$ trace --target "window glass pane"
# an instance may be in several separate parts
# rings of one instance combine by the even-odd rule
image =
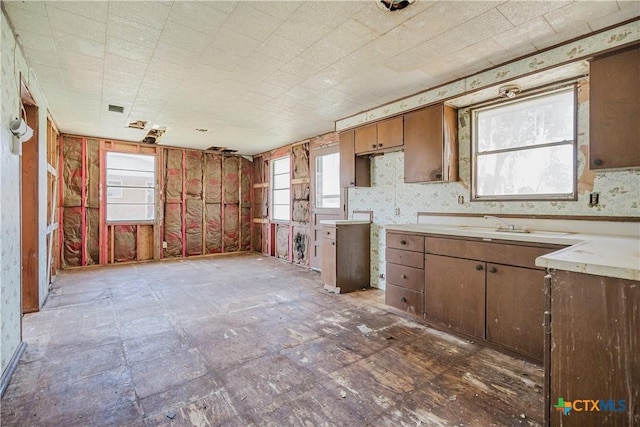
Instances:
[[[144,221],[153,221],[155,217],[155,156],[149,155],[109,152],[106,155],[106,170],[107,186],[106,190],[107,206],[107,221],[125,221],[129,222]]]
[[[274,190],[273,195],[273,203],[279,205],[288,205],[290,202],[290,191],[289,189],[285,189],[283,190]]]
[[[273,188],[276,189],[284,189],[289,188],[289,184],[290,179],[289,178],[289,174],[285,174],[283,175],[274,175],[273,180]]]
[[[288,221],[290,218],[289,205],[273,205],[272,215],[272,219],[275,220],[284,221]]]
[[[111,152],[106,152],[107,168],[114,169],[118,169],[142,171],[155,171],[155,156],[150,155],[134,154]]]
[[[154,204],[115,204],[107,204],[107,221],[154,221]]]
[[[316,191],[315,203],[318,208],[340,208],[340,168],[339,153],[334,153],[328,155],[316,157],[315,183]]]
[[[107,193],[107,203],[123,203],[127,204],[154,203],[154,189],[148,188],[134,188],[124,187],[120,188],[116,187],[109,187],[109,191]]]
[[[562,141],[572,141],[574,137],[574,90],[570,89],[550,94],[476,111],[476,131],[477,153],[488,151],[529,146]]]
[[[527,149],[511,152],[482,155],[477,156],[477,196],[514,195],[541,195],[560,194],[571,195],[574,187],[573,144],[566,144],[557,146]]]
[[[290,161],[289,157],[285,157],[280,159],[274,160],[272,164],[273,168],[273,173],[276,174],[289,173],[290,171]]]

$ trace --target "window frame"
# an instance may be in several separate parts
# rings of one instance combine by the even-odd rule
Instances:
[[[577,157],[578,141],[578,86],[576,82],[557,86],[541,88],[523,93],[515,99],[501,100],[470,107],[470,152],[471,160],[470,165],[471,195],[471,202],[497,201],[577,201],[578,163]],[[477,112],[489,110],[498,107],[525,102],[534,99],[552,95],[564,91],[572,91],[573,95],[573,133],[571,141],[565,140],[508,149],[492,150],[489,154],[497,154],[507,152],[525,151],[538,148],[553,147],[571,144],[573,177],[571,193],[495,195],[489,196],[485,195],[479,196],[477,192],[478,180],[477,174],[478,170],[477,129],[478,121],[476,116]]]
[[[291,191],[291,173],[292,169],[291,160],[291,156],[284,156],[274,159],[272,159],[270,163],[270,195],[271,199],[269,204],[270,212],[269,216],[271,221],[275,223],[290,224],[292,215],[291,208],[292,208]],[[287,204],[280,203],[276,204],[274,194],[277,191],[281,191],[285,190],[289,191],[289,198]],[[275,188],[275,175],[284,175],[288,175],[288,188]],[[275,211],[274,206],[288,206],[288,219],[275,218],[274,215]],[[274,164],[279,161],[283,161],[286,159],[289,165],[289,172],[276,174]]]
[[[158,196],[157,192],[158,174],[158,155],[155,153],[149,153],[131,152],[112,150],[106,150],[104,156],[104,199],[104,219],[106,225],[154,225],[158,220]],[[123,188],[130,188],[152,190],[154,203],[109,203],[109,198],[108,193],[110,188],[109,181],[117,181],[108,179],[108,170],[119,170],[116,168],[108,168],[108,158],[110,154],[118,154],[139,156],[143,156],[153,158],[153,181],[146,180],[145,184],[152,183],[151,187],[143,186],[128,186],[122,185],[122,180],[120,180],[120,185],[111,187],[111,189],[116,189],[120,190],[121,194],[119,198],[123,198]],[[109,205],[119,205],[117,204],[132,205],[143,205],[147,207],[152,206],[153,215],[153,219],[128,219],[118,220],[108,219],[108,209]],[[122,170],[138,171],[139,170],[131,169],[119,169]],[[140,172],[152,172],[150,171],[139,171]]]

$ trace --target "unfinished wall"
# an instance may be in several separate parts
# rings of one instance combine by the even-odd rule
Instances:
[[[251,249],[252,223],[251,183],[253,168],[252,162],[239,156],[204,151],[161,147],[150,145],[63,135],[62,142],[61,240],[62,244],[61,255],[63,267],[69,267],[194,256]],[[121,223],[111,224],[106,223],[106,207],[99,194],[104,173],[103,161],[106,151],[152,154],[156,156],[156,190],[157,220],[152,224]],[[164,240],[167,248],[161,248]]]

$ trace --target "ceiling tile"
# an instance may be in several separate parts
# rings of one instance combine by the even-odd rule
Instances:
[[[618,2],[620,9],[606,15],[593,18],[588,20],[589,27],[594,31],[596,31],[616,24],[627,20],[640,17],[640,1],[628,1],[624,0]]]
[[[550,0],[552,1],[527,1],[507,2],[498,6],[498,10],[515,26],[517,26],[540,17],[549,12],[564,6],[570,3],[569,1]]]
[[[152,27],[139,23],[114,15],[109,18],[107,25],[107,33],[109,37],[123,39],[144,46],[153,48],[157,45],[161,31]]]
[[[159,41],[154,52],[153,57],[164,61],[185,65],[190,65],[196,62],[202,56],[199,54],[182,48],[182,47],[169,44],[162,41]]]
[[[555,35],[555,31],[543,17],[539,17],[525,22],[511,29],[505,31],[493,36],[493,40],[501,45],[504,49],[510,49],[522,44],[529,44],[534,41],[547,38]]]
[[[111,54],[132,60],[144,63],[150,62],[153,52],[153,48],[144,46],[125,40],[112,37],[107,37],[107,42],[106,51]]]
[[[59,85],[59,87],[63,87],[64,82],[62,72],[58,67],[53,66],[49,66],[45,64],[41,63],[34,63],[32,65],[35,71],[39,81],[43,84],[49,83],[53,83],[55,85]]]
[[[11,18],[16,14],[24,11],[41,15],[47,16],[47,12],[46,7],[44,1],[7,1],[3,2],[3,4]]]
[[[299,17],[290,17],[273,33],[307,47],[310,46],[331,32],[331,28],[325,25],[322,21]]]
[[[58,57],[54,51],[32,50],[28,50],[27,57],[28,61],[31,65],[40,64],[46,65],[52,67],[58,67]]]
[[[365,26],[353,20],[347,20],[324,38],[324,41],[332,45],[340,48],[346,51],[351,52],[371,42],[374,38],[379,37],[377,33]]]
[[[303,2],[301,1],[255,1],[250,5],[254,8],[260,11],[277,18],[281,20],[287,19]]]
[[[279,70],[273,73],[265,78],[264,81],[270,84],[286,88],[291,88],[303,81],[303,78],[283,71]]]
[[[165,75],[172,77],[182,78],[190,73],[192,67],[185,65],[177,64],[165,61],[155,58],[154,57],[149,65],[149,68],[160,74]]]
[[[119,56],[109,53],[105,54],[104,67],[105,71],[112,70],[127,72],[133,74],[144,74],[149,66],[149,64],[133,60]]]
[[[27,51],[36,50],[41,50],[47,52],[55,52],[56,48],[54,41],[50,38],[46,36],[32,32],[23,30],[21,31],[17,31],[16,36],[19,42]]]
[[[192,1],[178,1],[173,3],[168,19],[173,22],[189,28],[194,29],[209,35],[215,35],[221,28],[229,16],[229,14],[208,5],[202,2]]]
[[[190,74],[191,76],[212,81],[216,81],[224,79],[228,79],[233,73],[232,72],[208,65],[202,64],[198,64],[197,66],[191,69]]]
[[[562,7],[545,14],[544,16],[557,33],[563,32],[571,26],[575,25],[580,26],[581,23],[597,19],[617,12],[619,9],[617,2],[613,1],[591,1],[586,8],[584,2],[571,3]]]
[[[336,46],[332,44],[325,39],[321,39],[305,51],[300,56],[303,58],[312,60],[324,65],[325,67],[334,63],[344,57],[352,51],[347,47]]]
[[[249,2],[240,2],[230,15],[225,24],[226,28],[231,29],[261,42],[267,39],[281,24],[282,20],[260,11],[252,7]]]
[[[285,38],[276,34],[272,34],[269,38],[260,45],[258,49],[263,55],[280,60],[284,62],[288,62],[292,60],[305,50],[305,46]]]
[[[114,15],[161,30],[164,26],[168,17],[171,7],[171,2],[141,1],[111,1],[109,4],[109,14]]]
[[[410,7],[397,11],[391,12],[387,12],[378,7],[375,1],[365,3],[367,4],[355,14],[352,19],[364,25],[380,34],[384,34],[408,19],[422,12],[433,5],[434,3],[422,1],[416,2]]]
[[[139,73],[136,74],[116,69],[105,69],[104,72],[103,77],[106,85],[112,82],[117,82],[125,85],[132,86],[134,96],[137,91],[137,89],[143,80],[145,74]]]
[[[10,20],[17,34],[26,31],[50,37],[52,35],[48,17],[47,15],[31,11],[27,9],[22,9],[18,7],[14,6],[18,2],[5,2],[7,9],[13,12],[10,16]]]
[[[106,23],[107,17],[107,10],[108,6],[107,2],[101,1],[93,1],[89,2],[77,1],[45,1],[50,18],[52,17],[51,13],[52,9],[56,9],[74,14],[95,21]]]
[[[53,38],[56,50],[66,50],[77,53],[98,58],[103,58],[105,53],[105,46],[104,42],[100,42],[82,37],[76,36],[69,33],[53,30]]]
[[[180,47],[183,49],[199,53],[203,52],[209,42],[210,37],[203,33],[173,22],[167,22],[159,39],[166,43]]]
[[[206,49],[215,49],[227,52],[232,52],[234,56],[249,56],[259,47],[261,42],[257,40],[235,31],[225,26],[216,36],[214,39],[210,40],[210,46]]]
[[[333,29],[337,28],[344,22],[349,19],[366,6],[366,2],[358,1],[331,2],[327,3],[320,1],[306,1],[291,15],[290,21],[307,20],[313,22],[319,22]]]
[[[60,49],[58,49],[58,59],[61,67],[70,66],[87,69],[89,70],[98,72],[104,70],[105,62],[102,57],[97,57],[86,55],[72,51]]]
[[[281,71],[300,77],[304,78],[308,78],[323,69],[326,66],[311,59],[305,58],[297,57],[281,67]]]
[[[49,20],[52,30],[63,32],[99,42],[104,42],[106,33],[106,23],[98,21],[54,7],[48,7],[54,3],[47,3]]]

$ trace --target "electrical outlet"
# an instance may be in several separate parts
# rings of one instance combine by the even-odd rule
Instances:
[[[589,194],[589,203],[588,203],[590,207],[597,206],[599,203],[599,193],[595,192],[593,192]]]
[[[457,201],[459,205],[463,205],[464,203],[464,197],[463,195],[459,195],[457,198]]]
[[[168,248],[168,244],[167,241],[163,241],[162,246],[164,249]]]
[[[400,208],[396,208],[395,211],[395,215],[398,216],[400,215]]]

